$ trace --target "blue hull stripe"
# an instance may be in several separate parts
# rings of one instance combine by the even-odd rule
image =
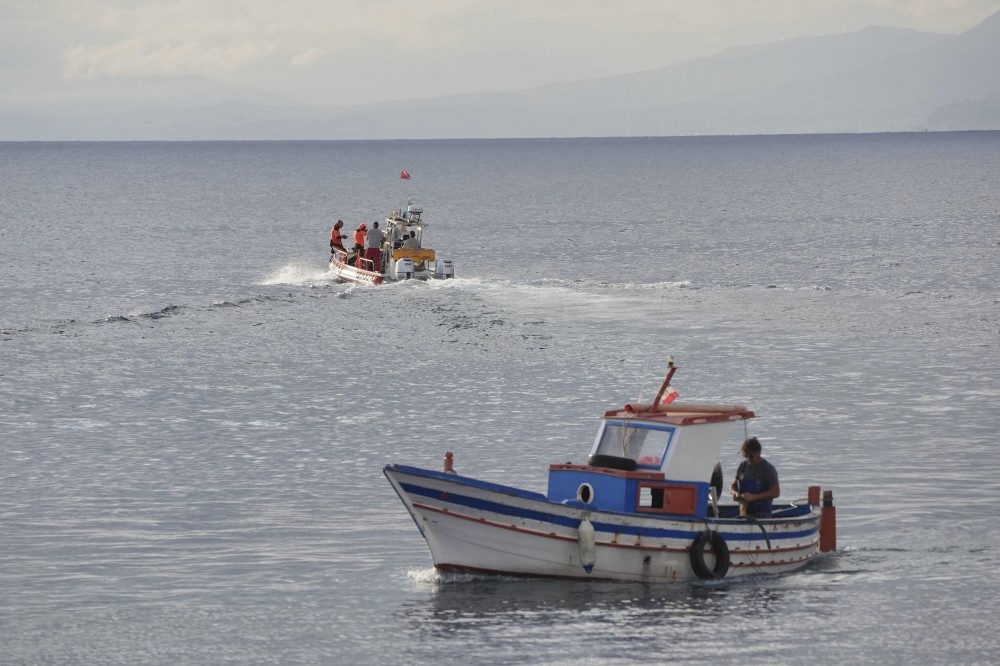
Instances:
[[[492,501],[475,498],[450,491],[444,491],[401,482],[402,489],[410,495],[424,497],[454,505],[501,515],[547,523],[573,529],[577,528],[580,523],[579,519],[561,516],[541,511],[524,509]],[[692,539],[705,528],[705,520],[691,520],[692,530],[684,530],[630,526],[592,520],[596,532],[658,538]],[[724,534],[727,541],[755,541],[763,539],[763,532],[757,530],[748,534],[729,533],[723,529],[728,525],[743,525],[742,521],[734,521],[728,522],[714,522],[715,526]],[[802,530],[791,532],[768,532],[768,536],[772,541],[800,539],[815,535],[818,531],[818,525]],[[533,493],[529,498],[535,501],[549,501],[542,496]],[[445,477],[441,480],[454,481],[454,477]],[[447,500],[442,498],[443,492],[447,492]],[[670,518],[675,521],[680,519]]]

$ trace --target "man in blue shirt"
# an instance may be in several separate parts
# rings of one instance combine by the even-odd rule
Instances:
[[[772,500],[780,496],[780,487],[776,468],[761,457],[761,445],[755,436],[745,440],[741,446],[741,454],[745,459],[739,466],[730,488],[734,500],[746,505],[746,515],[757,518],[772,516]]]

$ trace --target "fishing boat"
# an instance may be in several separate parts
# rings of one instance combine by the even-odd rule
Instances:
[[[789,502],[774,501],[770,518],[745,516],[745,504],[722,500],[721,450],[734,423],[745,424],[756,415],[744,405],[676,404],[670,382],[677,369],[671,357],[665,379],[652,403],[626,405],[604,412],[586,464],[558,463],[549,465],[547,493],[538,493],[457,473],[452,452],[446,452],[442,471],[395,464],[384,466],[384,474],[401,499],[427,543],[436,570],[488,575],[651,582],[673,582],[793,572],[807,565],[819,553],[836,549],[836,520],[831,491],[810,485],[806,498]]]
[[[449,257],[441,256],[432,248],[423,246],[423,238],[427,223],[422,219],[423,208],[409,203],[404,211],[394,210],[386,219],[383,231],[387,237],[380,250],[380,261],[377,266],[374,261],[345,248],[332,248],[328,266],[339,280],[378,285],[390,281],[444,279],[454,278],[454,265]],[[401,241],[406,235],[414,239],[407,243]]]

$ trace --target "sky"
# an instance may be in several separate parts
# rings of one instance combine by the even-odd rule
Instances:
[[[0,103],[55,98],[69,90],[143,76],[199,76],[276,93],[292,103],[310,106],[349,106],[392,100],[526,88],[655,69],[680,61],[715,54],[727,48],[806,36],[851,32],[874,24],[957,35],[1000,10],[999,0],[0,0]]]

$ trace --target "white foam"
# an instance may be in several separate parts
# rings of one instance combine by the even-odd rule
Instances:
[[[271,271],[258,285],[277,285],[281,284],[296,285],[305,285],[331,281],[335,278],[328,268],[317,268],[314,262],[300,261],[287,264]]]

